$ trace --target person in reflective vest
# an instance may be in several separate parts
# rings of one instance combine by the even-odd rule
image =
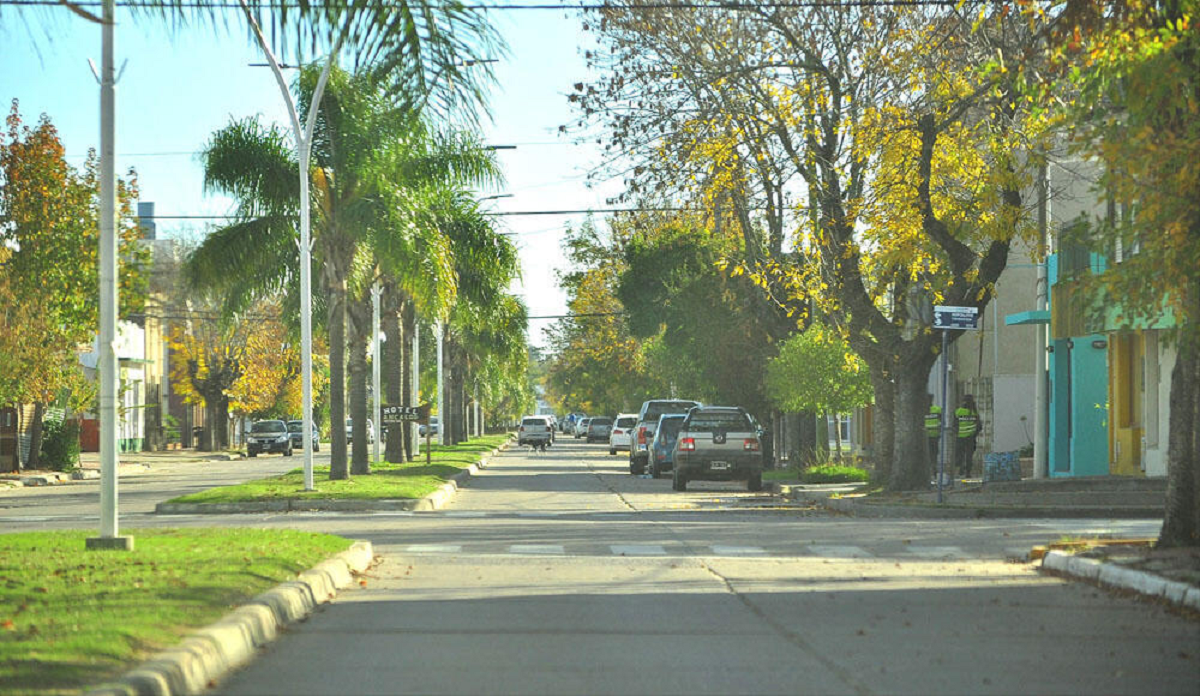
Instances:
[[[960,477],[965,478],[970,476],[980,423],[973,396],[968,394],[964,396],[960,406],[955,412],[955,419],[957,427],[956,460],[956,468]]]
[[[931,470],[931,476],[936,478],[938,467],[939,446],[942,423],[942,408],[933,403],[930,408],[924,420],[927,437],[929,459],[932,463]]]

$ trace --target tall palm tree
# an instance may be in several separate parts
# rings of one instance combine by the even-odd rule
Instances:
[[[352,75],[336,69],[330,74],[313,141],[311,180],[315,259],[319,262],[330,348],[331,479],[348,478],[345,421],[347,356],[355,381],[361,376],[361,391],[352,380],[351,406],[356,446],[355,469],[366,472],[365,338],[369,333],[361,312],[370,283],[386,271],[407,281],[436,312],[452,303],[455,286],[447,245],[436,228],[423,223],[423,207],[437,197],[429,192],[457,181],[486,184],[500,179],[494,158],[474,141],[463,137],[443,138],[432,133],[413,110],[396,107],[373,73]],[[294,242],[298,171],[295,156],[283,131],[247,118],[217,132],[204,152],[206,187],[230,194],[239,204],[239,221],[214,232],[193,254],[188,263],[189,277],[199,285],[222,290],[228,311],[235,311],[262,293],[292,288],[292,275],[299,262]],[[301,110],[307,113],[318,73],[305,69],[299,80]],[[348,308],[351,314],[349,342],[346,333]]]

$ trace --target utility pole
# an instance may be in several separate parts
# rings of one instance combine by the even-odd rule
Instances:
[[[119,537],[118,502],[118,421],[119,367],[116,354],[118,298],[118,242],[116,230],[115,121],[115,0],[102,0],[102,54],[99,74],[101,118],[100,147],[100,236],[99,263],[100,325],[98,346],[101,483],[101,536],[85,540],[85,548],[133,550],[133,537]]]
[[[420,359],[419,322],[413,321],[412,350],[412,361],[411,372],[413,405],[419,406],[421,402],[420,393]],[[417,423],[413,423],[409,426],[412,430],[412,454],[414,458],[420,454],[420,431]],[[431,423],[426,423],[426,429],[432,427]]]
[[[449,423],[445,413],[444,406],[445,402],[444,395],[443,347],[444,333],[444,326],[440,321],[435,324],[436,341],[437,379],[437,406],[439,421],[437,444],[444,446],[446,442],[445,437]]]
[[[1037,338],[1035,344],[1035,402],[1034,425],[1034,455],[1033,478],[1048,478],[1048,398],[1047,351],[1048,347],[1047,324],[1039,322],[1036,326]],[[1038,169],[1038,204],[1037,219],[1039,239],[1038,253],[1040,257],[1036,273],[1036,310],[1043,314],[1048,306],[1048,277],[1046,264],[1049,252],[1048,242],[1049,204],[1049,186],[1047,165],[1043,164]]]

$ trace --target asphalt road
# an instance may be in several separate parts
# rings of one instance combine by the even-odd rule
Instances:
[[[1082,533],[1154,534],[1157,521],[1037,520],[971,521],[855,520],[775,503],[732,484],[698,484],[683,495],[670,492],[669,482],[629,477],[622,457],[608,457],[606,448],[561,440],[548,454],[513,451],[500,456],[445,509],[436,513],[356,515],[265,515],[237,520],[242,524],[319,529],[373,541],[380,559],[363,588],[349,589],[219,688],[223,694],[731,694],[1197,693],[1200,682],[1200,623],[1149,604],[1039,574],[1032,565],[1007,560],[1037,543]]]
[[[1010,561],[1036,544],[1083,534],[1155,535],[1156,520],[860,520],[787,505],[734,484],[696,483],[685,493],[671,492],[669,481],[631,477],[624,456],[609,457],[606,447],[565,439],[544,454],[515,449],[500,456],[445,509],[433,513],[204,515],[157,516],[153,503],[189,491],[298,467],[300,457],[160,465],[121,481],[122,531],[136,535],[137,527],[218,525],[298,528],[372,540],[379,558],[364,587],[347,590],[217,689],[224,694],[728,694],[1200,693],[1200,623],[1150,604],[1039,574],[1032,565]],[[98,510],[97,482],[0,492],[0,531],[94,526]]]

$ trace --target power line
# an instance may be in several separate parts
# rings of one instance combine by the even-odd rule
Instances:
[[[612,207],[610,208],[571,209],[539,210],[511,211],[481,211],[482,215],[502,217],[515,216],[564,216],[584,214],[616,213],[657,212],[689,212],[695,209],[684,207],[628,207],[622,208]],[[228,214],[226,215],[164,215],[142,216],[138,220],[214,220],[239,219],[237,215]]]

